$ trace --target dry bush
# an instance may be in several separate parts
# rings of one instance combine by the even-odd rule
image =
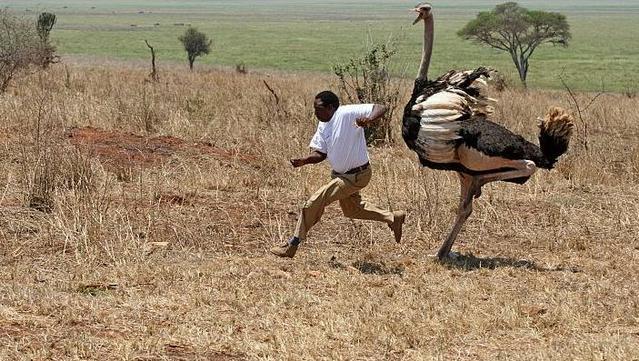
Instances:
[[[458,180],[454,174],[419,168],[414,155],[401,144],[372,148],[373,180],[363,193],[381,207],[408,210],[403,243],[396,246],[386,225],[344,219],[335,205],[329,208],[293,261],[273,259],[264,250],[291,235],[299,204],[328,179],[326,165],[291,169],[286,159],[305,153],[316,124],[312,110],[312,96],[329,86],[332,77],[308,74],[272,74],[209,70],[186,74],[167,69],[160,83],[145,83],[147,70],[130,66],[52,66],[49,72],[20,80],[0,100],[0,162],[2,166],[0,206],[0,359],[199,359],[232,360],[278,359],[393,360],[456,359],[637,359],[638,306],[636,284],[639,223],[639,156],[637,99],[608,93],[589,110],[590,153],[575,143],[553,172],[540,171],[524,186],[501,183],[488,185],[454,247],[463,254],[457,262],[442,265],[431,258],[451,225],[458,196]],[[534,142],[537,137],[536,118],[553,105],[569,107],[570,98],[562,92],[522,91],[508,87],[498,94],[495,119]],[[69,134],[76,128],[93,127],[111,135],[80,145]],[[50,201],[49,214],[29,208],[29,200],[42,193]],[[403,81],[404,100],[412,84]],[[399,129],[397,115],[390,124]]]
[[[636,88],[631,88],[629,85],[623,92],[624,95],[629,98],[635,98],[637,94],[637,92]]]
[[[502,92],[508,88],[512,87],[512,80],[502,73],[494,73],[491,77],[491,84],[494,89],[498,92]]]
[[[0,9],[0,94],[4,93],[12,80],[28,70],[31,65],[42,65],[50,61],[54,51],[53,47],[42,42],[39,37],[35,27],[30,21],[13,15],[6,9]]]
[[[235,65],[235,69],[236,73],[241,74],[246,74],[248,73],[248,69],[245,63],[241,62]]]
[[[342,64],[333,64],[333,71],[338,79],[338,88],[344,99],[351,103],[368,103],[381,104],[388,107],[386,114],[374,125],[365,129],[365,136],[368,144],[393,142],[394,136],[391,121],[398,108],[401,91],[400,85],[391,78],[390,71],[396,51],[394,43],[389,41],[388,43],[379,43],[369,42],[363,55],[354,57]]]

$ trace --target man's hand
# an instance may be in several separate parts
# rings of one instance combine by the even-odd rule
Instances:
[[[290,161],[291,165],[295,168],[300,167],[306,164],[303,158],[296,158],[294,159],[290,159]]]
[[[370,126],[377,122],[378,120],[384,116],[388,109],[385,105],[374,104],[371,113],[369,117],[361,117],[356,119],[356,125],[360,127],[365,128]]]
[[[296,168],[299,167],[309,164],[314,164],[319,163],[326,159],[327,155],[316,150],[313,150],[308,156],[301,158],[296,158],[290,159],[290,162],[292,166]]]
[[[356,121],[355,121],[358,126],[364,128],[368,127],[372,122],[372,119],[371,119],[367,117],[359,117],[361,118],[357,118]]]

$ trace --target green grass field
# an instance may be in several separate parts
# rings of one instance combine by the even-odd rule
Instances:
[[[264,1],[255,0],[233,1],[111,1],[107,3],[84,0],[10,0],[3,3],[16,13],[31,16],[46,10],[57,14],[59,19],[52,36],[62,55],[88,55],[121,59],[146,59],[150,55],[143,40],[147,39],[157,49],[159,65],[180,62],[186,66],[185,55],[177,38],[189,24],[208,34],[213,40],[213,53],[197,60],[195,64],[213,64],[227,66],[245,63],[248,69],[264,69],[330,71],[332,65],[362,53],[369,39],[384,41],[391,36],[396,39],[399,51],[396,60],[396,74],[414,75],[418,64],[422,28],[410,26],[414,15],[408,11],[415,3],[410,1],[376,0],[326,1],[294,0]],[[533,87],[561,88],[558,75],[563,73],[572,87],[583,90],[631,91],[636,89],[634,71],[639,68],[639,28],[635,25],[639,19],[639,0],[621,1],[609,6],[600,5],[601,1],[521,1],[528,8],[563,12],[567,15],[574,38],[568,48],[541,46],[532,57],[528,82]],[[442,0],[435,3],[436,40],[431,74],[437,74],[453,68],[487,65],[497,68],[512,79],[516,79],[514,68],[507,54],[461,40],[455,33],[479,11],[492,8],[498,1],[458,1]]]

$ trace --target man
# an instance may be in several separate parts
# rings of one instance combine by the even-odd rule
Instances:
[[[270,249],[276,256],[293,258],[300,243],[305,240],[308,230],[320,220],[326,206],[337,200],[345,216],[350,218],[379,221],[387,223],[393,232],[396,241],[400,242],[405,213],[401,211],[392,212],[381,209],[362,199],[359,192],[369,183],[372,173],[363,129],[379,120],[387,111],[386,106],[375,104],[340,105],[338,96],[329,91],[323,91],[316,95],[314,103],[315,114],[320,122],[310,143],[311,153],[306,157],[289,160],[295,168],[310,164],[320,163],[327,158],[332,168],[331,181],[313,194],[303,205],[294,235],[286,244]]]

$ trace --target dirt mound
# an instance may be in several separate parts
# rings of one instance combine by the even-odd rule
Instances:
[[[149,137],[115,130],[107,130],[91,127],[83,127],[81,128],[73,128],[67,131],[67,135],[71,144],[81,148],[86,149],[106,163],[120,167],[138,166],[143,167],[152,167],[163,163],[171,157],[176,155],[187,156],[207,155],[224,162],[245,164],[253,166],[258,166],[256,157],[237,151],[215,147],[211,143],[195,142],[188,142],[176,137],[166,136]]]

